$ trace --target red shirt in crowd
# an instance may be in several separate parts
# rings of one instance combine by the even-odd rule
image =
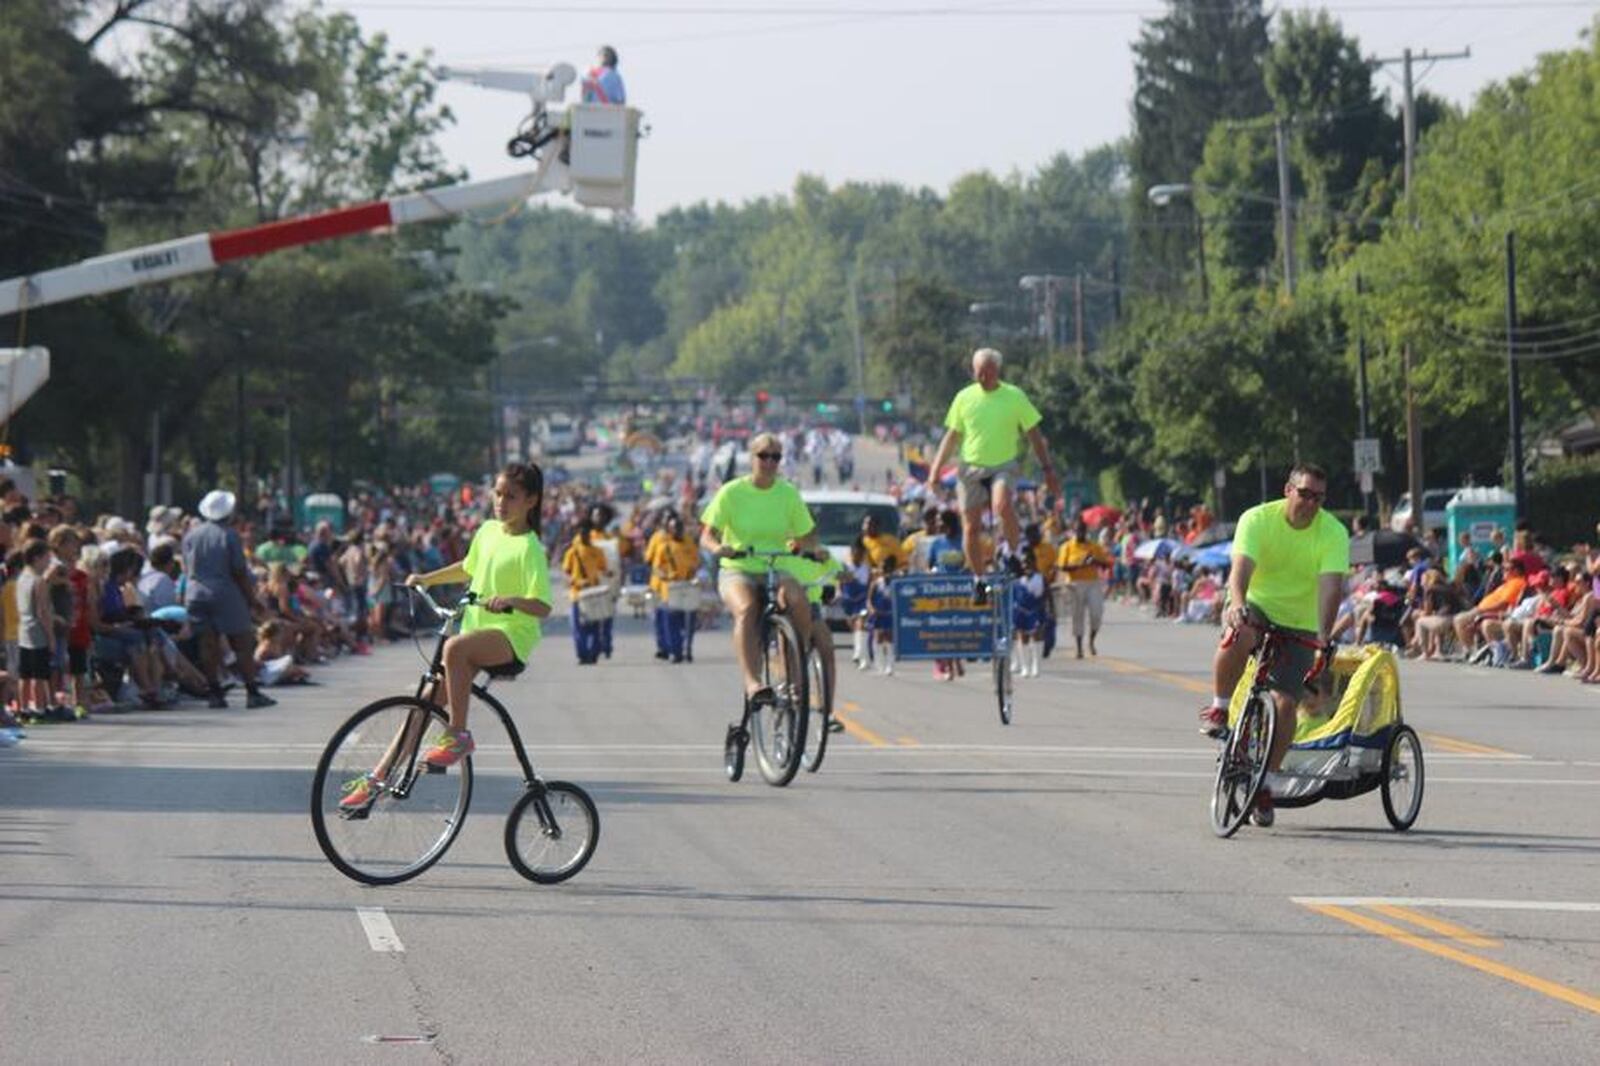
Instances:
[[[90,591],[89,576],[84,570],[74,567],[69,574],[69,583],[73,598],[73,609],[72,620],[68,635],[68,647],[74,649],[86,649],[90,647],[92,640],[89,618],[89,609]]]

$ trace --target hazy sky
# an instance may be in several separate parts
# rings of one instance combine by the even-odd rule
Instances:
[[[944,190],[955,177],[973,170],[1029,172],[1058,151],[1079,152],[1127,134],[1133,73],[1130,46],[1142,21],[1163,9],[1155,0],[599,0],[588,3],[524,0],[328,0],[327,6],[352,11],[369,31],[384,31],[400,50],[431,49],[439,63],[532,66],[566,60],[583,71],[601,42],[617,47],[630,98],[653,131],[640,147],[637,211],[648,219],[668,207],[707,199],[736,201],[787,192],[800,172],[821,174],[831,185],[849,180],[890,180]],[[1351,0],[1326,4],[1282,4],[1279,9],[1328,7],[1371,55],[1397,55],[1403,47],[1449,52],[1471,46],[1472,59],[1419,66],[1425,88],[1464,104],[1486,83],[1528,68],[1540,52],[1575,47],[1600,4],[1568,0]],[[521,165],[505,156],[504,145],[527,108],[519,96],[448,84],[441,94],[459,121],[441,140],[450,158],[480,178],[511,173]],[[1399,68],[1378,76],[1398,96]]]

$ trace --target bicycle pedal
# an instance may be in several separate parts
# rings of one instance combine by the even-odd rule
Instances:
[[[349,810],[340,809],[339,816],[343,821],[353,821],[364,820],[368,818],[373,805],[369,804],[360,808]]]

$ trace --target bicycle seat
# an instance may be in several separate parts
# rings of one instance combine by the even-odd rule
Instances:
[[[526,664],[513,659],[511,661],[494,666],[485,668],[485,675],[491,679],[512,679],[520,675],[526,669]]]

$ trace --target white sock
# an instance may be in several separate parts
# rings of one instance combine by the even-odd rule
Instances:
[[[892,673],[893,669],[894,659],[893,646],[889,644],[879,644],[878,651],[883,673]]]
[[[863,630],[854,630],[853,635],[853,660],[859,662],[865,660],[867,656],[867,633]]]
[[[1214,696],[1212,700],[1212,709],[1225,710],[1229,708],[1230,702],[1227,698]]]
[[[1030,676],[1036,677],[1039,675],[1041,659],[1042,646],[1037,640],[1028,645],[1029,654],[1030,660],[1029,664]]]

